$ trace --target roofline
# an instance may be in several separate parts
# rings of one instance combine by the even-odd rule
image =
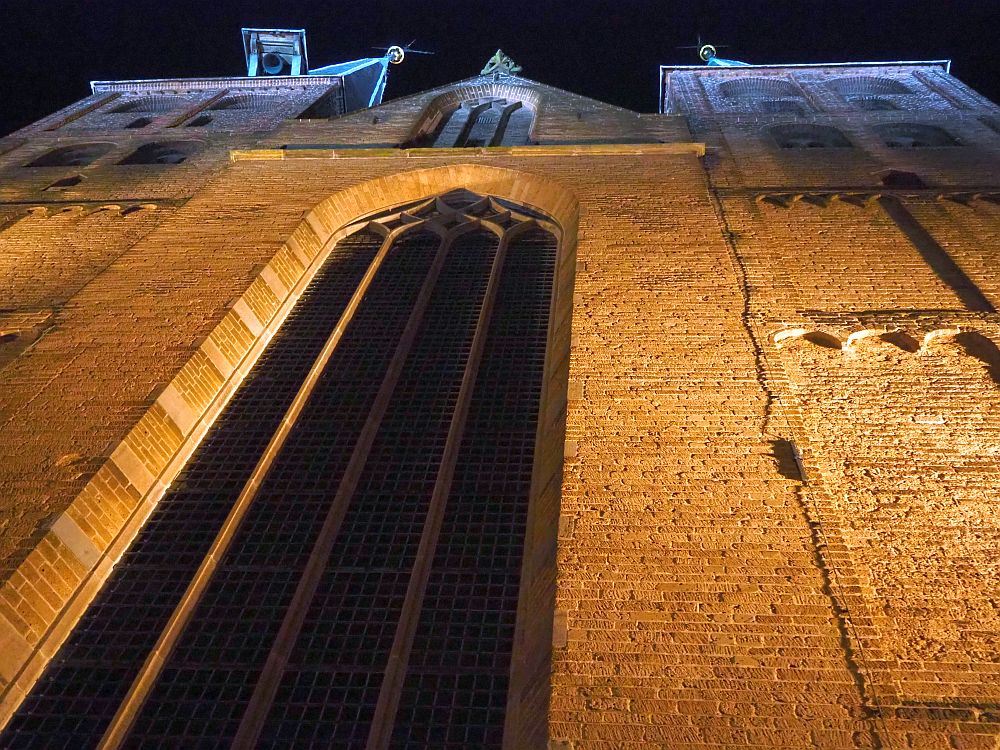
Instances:
[[[739,70],[748,69],[803,68],[853,67],[920,66],[939,66],[949,73],[952,61],[948,59],[939,59],[940,60],[875,61],[826,63],[799,63],[777,64],[750,64],[743,66],[739,66]],[[732,69],[724,66],[710,66],[702,64],[699,65],[660,65],[660,70],[709,70],[716,71]]]
[[[875,67],[921,67],[934,66],[941,67],[946,73],[950,75],[952,59],[938,59],[940,60],[877,61],[828,63],[751,64],[734,67],[700,65],[660,65],[659,112],[663,114],[664,96],[664,82],[665,72],[677,70],[709,70],[713,72],[779,69],[849,68],[856,67],[864,68]]]
[[[438,96],[445,94],[450,90],[482,83],[500,83],[514,81],[521,85],[534,86],[562,92],[581,99],[597,102],[602,105],[632,115],[644,114],[621,106],[571,91],[564,90],[549,84],[524,77],[518,74],[505,75],[498,80],[494,78],[493,74],[479,74],[452,82],[438,85],[427,89],[402,96],[390,101],[399,101],[434,94]],[[380,106],[385,106],[390,102],[383,102]]]
[[[345,76],[375,64],[385,65],[389,59],[387,56],[380,57],[362,58],[357,60],[340,63],[336,63],[316,68],[316,72],[310,72],[302,75],[305,76]],[[322,73],[323,70],[341,65],[347,65],[355,62],[354,66],[337,73]]]
[[[243,76],[143,79],[90,81],[92,94],[101,91],[116,90],[112,87],[160,87],[170,85],[206,85],[241,82],[245,84],[249,83],[250,87],[268,87],[278,85],[319,85],[343,80],[344,74],[322,74],[314,75],[305,74],[297,76],[259,76],[253,77]]]

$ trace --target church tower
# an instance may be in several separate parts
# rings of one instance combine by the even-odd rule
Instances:
[[[707,65],[662,67],[659,113],[642,115],[533,81],[499,49],[477,76],[383,103],[387,78],[409,50],[311,69],[304,30],[243,29],[247,76],[94,82],[92,96],[0,140],[0,748],[257,747],[609,750],[613,748],[995,748],[1000,740],[1000,529],[994,507],[1000,488],[1000,250],[1000,109],[950,75],[947,61],[750,66],[701,50]]]

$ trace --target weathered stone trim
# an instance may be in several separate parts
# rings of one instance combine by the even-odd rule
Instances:
[[[693,153],[699,156],[705,156],[706,148],[705,143],[681,142],[676,143],[618,144],[587,144],[477,147],[460,149],[463,157],[515,156],[524,157],[598,155],[632,155]],[[455,157],[456,148],[418,148],[406,149],[386,148],[340,149],[318,147],[314,148],[276,149],[236,149],[229,152],[231,161],[249,161],[293,159],[400,158]]]

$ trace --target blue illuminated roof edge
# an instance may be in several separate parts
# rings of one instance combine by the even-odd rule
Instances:
[[[342,81],[345,76],[338,74],[323,74],[314,76],[309,75],[289,76],[263,76],[259,77],[233,76],[182,78],[114,80],[90,81],[91,92],[96,94],[100,87],[119,86],[153,86],[157,85],[205,83],[232,82],[252,82],[249,87],[267,87],[278,85],[298,84],[303,86],[318,85],[325,82]]]

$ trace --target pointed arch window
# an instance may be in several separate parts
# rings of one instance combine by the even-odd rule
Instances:
[[[96,745],[116,715],[132,716],[120,735],[122,745],[341,747],[362,745],[440,747],[498,747],[502,746],[529,501],[533,479],[557,256],[557,227],[535,212],[495,198],[457,191],[372,216],[350,226],[112,575],[105,587],[0,738],[0,744]],[[208,580],[195,601],[179,604],[191,580]],[[146,659],[154,648],[166,658],[161,670]],[[178,631],[166,625],[181,610],[188,613]],[[245,514],[227,522],[240,501]]]
[[[473,147],[523,145],[528,143],[534,116],[532,109],[521,101],[510,101],[504,98],[488,97],[464,101],[441,120],[439,126],[425,137],[423,142],[432,147]]]

